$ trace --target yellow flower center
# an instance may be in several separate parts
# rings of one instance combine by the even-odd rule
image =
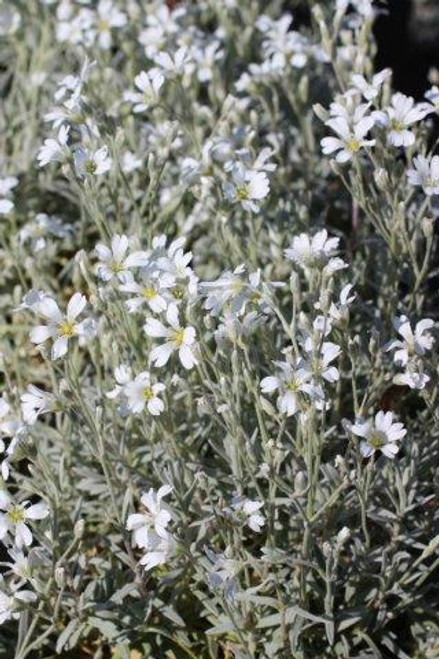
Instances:
[[[437,179],[428,178],[425,183],[426,187],[430,187],[435,188],[439,186],[439,180]]]
[[[85,163],[84,167],[85,171],[89,174],[92,175],[96,172],[97,166],[95,162],[91,160],[89,160]]]
[[[247,187],[244,185],[237,187],[236,192],[237,198],[241,200],[249,200],[250,198],[249,192]]]
[[[298,381],[294,379],[286,383],[285,386],[286,390],[290,392],[296,393],[299,391],[299,387],[300,385]]]
[[[173,287],[172,292],[174,298],[177,299],[183,299],[184,295],[184,289],[182,286],[176,285],[178,286]]]
[[[23,509],[19,506],[14,506],[8,511],[7,516],[8,520],[13,524],[16,525],[22,522],[24,522],[25,518],[25,515]]]
[[[151,387],[149,386],[148,386],[143,389],[143,395],[144,399],[148,401],[154,398],[154,393]]]
[[[142,292],[143,297],[148,300],[150,300],[156,297],[157,295],[157,293],[155,289],[151,287],[145,287]]]
[[[353,139],[348,142],[347,147],[348,151],[352,153],[356,153],[361,149],[361,145],[359,141],[357,139]]]
[[[74,336],[75,332],[75,324],[66,320],[61,323],[58,328],[59,336],[65,338],[71,338]]]
[[[124,269],[124,267],[122,263],[120,262],[113,262],[115,263],[111,264],[110,269],[114,274],[117,274],[123,271]]]
[[[386,444],[386,437],[384,433],[380,431],[374,431],[368,439],[368,443],[375,449],[379,449],[384,445]]]
[[[404,130],[405,130],[405,125],[401,122],[396,119],[392,119],[391,124],[391,128],[393,131],[400,132]]]
[[[173,339],[175,343],[179,348],[184,342],[184,338],[185,330],[183,329],[179,329],[174,332],[174,333]]]
[[[97,23],[97,31],[100,33],[104,33],[108,31],[109,31],[110,26],[108,22],[109,21],[101,20]]]

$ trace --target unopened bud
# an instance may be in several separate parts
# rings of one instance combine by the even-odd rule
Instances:
[[[422,221],[422,230],[426,238],[429,239],[433,236],[433,228],[434,220],[430,218],[424,218]]]
[[[340,547],[350,538],[351,534],[351,532],[349,528],[345,526],[340,531],[337,535],[337,545]]]
[[[329,119],[329,112],[320,104],[318,103],[313,105],[313,110],[316,116],[324,123]]]
[[[389,179],[387,171],[382,168],[380,168],[374,171],[374,179],[377,186],[380,191],[384,191],[389,188]]]
[[[85,524],[83,519],[77,521],[74,527],[74,535],[75,539],[81,539],[84,534]]]
[[[302,494],[305,492],[307,485],[307,481],[305,473],[303,471],[299,471],[296,475],[294,481],[294,490],[296,494]]]
[[[55,581],[58,588],[62,588],[64,586],[65,582],[65,569],[62,567],[57,567],[55,570],[54,575]]]

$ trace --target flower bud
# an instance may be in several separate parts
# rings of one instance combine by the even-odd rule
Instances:
[[[303,471],[299,471],[296,475],[294,481],[294,492],[297,494],[303,494],[305,491],[307,487],[307,481],[305,473]]]
[[[349,528],[345,526],[340,531],[337,535],[337,545],[340,547],[350,538],[351,534],[351,532]]]
[[[58,567],[55,569],[54,576],[56,584],[60,589],[64,586],[65,582],[65,569],[62,567]]]
[[[79,540],[82,539],[84,533],[85,525],[84,520],[80,519],[76,523],[74,527],[74,537]]]
[[[375,170],[373,174],[375,182],[377,186],[380,191],[384,191],[389,188],[389,184],[390,184],[388,175],[387,171],[383,168],[378,168],[380,169]]]
[[[329,112],[320,104],[318,103],[313,105],[312,109],[316,116],[324,123],[329,119]]]
[[[422,221],[422,229],[424,236],[428,239],[432,238],[433,234],[433,228],[434,220],[430,218],[424,218]]]

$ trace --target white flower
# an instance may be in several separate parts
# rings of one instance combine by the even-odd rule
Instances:
[[[257,296],[260,282],[260,272],[250,273],[248,283],[242,276],[245,272],[245,265],[241,264],[235,268],[233,272],[227,271],[222,274],[218,279],[211,282],[203,282],[200,284],[201,292],[206,298],[204,308],[210,312],[212,316],[217,316],[226,308],[228,316],[239,316],[245,309],[246,303]]]
[[[9,176],[4,178],[0,178],[0,214],[6,214],[10,212],[13,208],[14,204],[11,200],[6,198],[10,193],[11,190],[18,185],[18,179],[14,176]]]
[[[186,238],[181,238],[172,242],[164,255],[160,255],[162,250],[159,246],[157,249],[159,254],[156,261],[159,269],[168,274],[173,276],[177,280],[186,280],[189,291],[195,293],[196,291],[197,278],[189,264],[192,259],[192,252],[184,252],[183,247]]]
[[[29,603],[34,602],[38,599],[34,592],[27,590],[13,590],[9,593],[5,592],[3,578],[1,578],[0,583],[0,625],[9,620],[17,620],[20,616],[20,609],[23,603]]]
[[[351,426],[351,432],[364,439],[360,445],[361,454],[365,457],[370,457],[379,449],[387,458],[393,458],[399,450],[399,446],[396,443],[405,436],[407,432],[402,423],[394,423],[394,418],[392,412],[386,412],[380,411],[376,414],[374,422],[370,421],[359,421]]]
[[[164,403],[157,395],[165,390],[165,385],[159,382],[152,384],[149,372],[141,372],[134,380],[127,383],[124,388],[124,393],[127,399],[127,403],[129,410],[135,414],[139,414],[146,406],[151,415],[159,415],[164,409]]]
[[[439,193],[439,156],[436,155],[429,159],[422,155],[419,155],[413,159],[414,169],[409,169],[407,172],[409,183],[413,185],[422,187],[427,196],[438,195]]]
[[[128,250],[130,246],[130,241],[127,236],[115,234],[111,241],[111,248],[101,244],[96,245],[95,252],[99,260],[97,267],[97,275],[107,283],[116,277],[119,281],[124,282],[129,278],[129,270],[132,268],[146,266],[149,260],[147,252],[137,251],[127,255]]]
[[[236,578],[241,569],[241,564],[236,560],[232,558],[233,555],[231,547],[227,547],[223,554],[216,554],[206,547],[205,552],[212,564],[212,568],[208,575],[208,582],[211,587],[215,589],[224,588],[224,595],[227,601],[234,601],[238,588],[238,583]]]
[[[92,68],[95,66],[96,62],[90,61],[88,57],[85,57],[84,62],[79,75],[66,75],[58,84],[58,88],[54,95],[55,101],[60,102],[65,98],[67,94],[71,94],[71,96],[77,98],[81,95],[82,89],[89,77]]]
[[[232,170],[232,182],[228,181],[223,186],[224,195],[230,201],[234,203],[239,202],[246,211],[257,213],[259,210],[259,202],[268,196],[270,188],[269,180],[266,174],[260,171],[246,170],[241,164],[236,164]]]
[[[20,441],[25,435],[27,431],[27,427],[20,417],[16,415],[5,394],[0,397],[0,452],[5,453],[5,457],[2,462],[0,470],[2,476],[5,481],[9,479],[9,464],[18,446]],[[3,440],[4,436],[11,439],[7,449]]]
[[[114,399],[118,397],[124,390],[126,384],[131,381],[131,369],[123,364],[115,368],[114,374],[116,382],[117,383],[114,389],[107,393],[106,396],[110,399]]]
[[[112,42],[111,35],[111,29],[123,27],[127,21],[126,15],[118,9],[113,0],[100,0],[96,9],[96,22],[94,28],[88,31],[88,37],[90,41],[94,43],[97,36],[97,42],[104,50],[109,50]]]
[[[163,485],[156,493],[152,487],[148,492],[143,494],[140,501],[145,508],[145,512],[132,514],[128,516],[126,528],[133,533],[132,545],[142,548],[148,548],[151,540],[151,534],[155,535],[166,541],[168,537],[167,527],[172,518],[168,510],[162,508],[162,499],[172,491],[172,487],[168,485]]]
[[[175,283],[175,279],[170,275],[156,271],[151,272],[147,267],[140,272],[141,283],[137,283],[133,278],[129,278],[118,288],[121,292],[134,294],[125,303],[129,313],[137,312],[145,303],[154,313],[160,313],[166,310],[168,303],[165,296],[166,290],[172,287]]]
[[[279,370],[277,376],[269,376],[262,379],[260,385],[262,393],[269,394],[278,391],[277,405],[280,412],[289,416],[296,414],[300,406],[300,394],[306,394],[314,399],[320,397],[318,389],[312,384],[312,374],[308,367],[304,365],[297,367],[288,362],[274,362]]]
[[[339,245],[339,238],[328,238],[328,234],[326,230],[321,230],[315,234],[312,238],[307,234],[303,233],[293,239],[291,247],[285,250],[285,257],[305,269],[327,267],[330,273],[347,266],[341,259],[331,257]]]
[[[164,49],[168,44],[169,40],[181,29],[177,21],[178,17],[184,14],[184,10],[180,10],[176,7],[171,11],[165,3],[159,3],[152,12],[147,14],[146,19],[147,27],[139,33],[139,41],[145,48],[145,54],[150,59],[154,58],[159,51]]]
[[[24,295],[22,302],[16,310],[17,311],[21,310],[26,309],[36,310],[38,306],[46,297],[50,297],[45,291],[34,289],[32,289]]]
[[[428,382],[430,381],[430,377],[423,373],[419,373],[411,371],[406,371],[408,372],[398,374],[393,378],[393,382],[398,385],[407,386],[414,390],[423,390]]]
[[[15,545],[19,550],[24,546],[31,546],[33,538],[32,533],[26,523],[29,520],[38,520],[43,519],[48,516],[49,510],[46,504],[42,502],[33,505],[29,505],[30,501],[25,501],[21,503],[14,503],[10,496],[3,490],[0,494],[0,511],[0,541],[13,535]]]
[[[121,166],[124,173],[128,174],[134,171],[142,166],[142,160],[130,151],[125,151],[122,157],[122,161]]]
[[[293,18],[291,14],[283,14],[278,21],[272,19],[266,15],[260,16],[256,22],[256,26],[265,36],[262,47],[265,57],[265,62],[271,58],[271,63],[274,68],[284,69],[289,64],[296,68],[302,68],[306,65],[310,48],[308,40],[305,36],[298,32],[291,29],[291,25]]]
[[[338,303],[331,302],[329,313],[330,319],[337,325],[346,325],[349,319],[349,307],[355,299],[357,295],[350,295],[353,285],[351,284],[346,284],[340,293],[339,299]]]
[[[375,146],[375,140],[366,140],[365,137],[374,125],[374,119],[370,116],[360,116],[357,120],[356,116],[350,123],[345,116],[335,116],[324,123],[336,133],[337,137],[326,137],[321,140],[322,151],[326,155],[338,152],[335,157],[337,162],[344,163],[348,161],[361,150],[364,146]]]
[[[85,339],[92,338],[95,334],[94,322],[88,318],[78,323],[76,319],[83,311],[87,303],[85,296],[80,293],[75,293],[70,300],[67,306],[66,315],[61,312],[55,300],[49,297],[45,297],[36,307],[39,314],[48,321],[48,325],[41,325],[34,328],[30,334],[30,339],[33,343],[38,344],[44,343],[47,339],[52,338],[53,342],[51,357],[55,360],[63,356],[67,353],[69,340],[76,336]]]
[[[39,416],[49,412],[56,411],[58,404],[56,396],[37,387],[31,384],[28,387],[26,391],[21,397],[21,408],[24,421],[30,425],[34,424]]]
[[[264,505],[262,502],[249,500],[241,497],[235,497],[232,504],[232,508],[240,519],[242,517],[249,528],[258,533],[260,532],[265,523],[264,517],[258,512]]]
[[[40,168],[51,162],[66,162],[70,157],[70,151],[67,145],[70,127],[64,125],[60,127],[58,134],[57,139],[50,138],[45,140],[43,145],[39,150],[37,157]]]
[[[136,87],[142,93],[128,92],[124,95],[124,99],[134,104],[133,111],[135,113],[145,112],[150,107],[158,103],[161,88],[162,88],[165,79],[161,72],[157,71],[157,69],[152,69],[148,72],[143,71],[135,77],[134,82]]]
[[[27,556],[23,551],[13,547],[8,549],[8,554],[12,560],[7,563],[12,573],[24,581],[31,580],[32,576],[32,569],[35,563],[35,555],[32,550]]]
[[[427,331],[434,327],[434,321],[430,319],[423,319],[416,324],[415,331],[412,330],[409,319],[404,315],[394,320],[394,327],[403,339],[390,342],[386,347],[386,351],[395,350],[394,357],[395,363],[405,366],[410,358],[415,355],[424,356],[427,351],[431,350],[434,343],[434,337]]]
[[[162,71],[164,75],[170,77],[184,74],[188,67],[191,63],[192,59],[187,46],[181,46],[175,53],[174,55],[171,55],[167,52],[160,52],[155,55],[154,60],[157,65]]]
[[[5,393],[0,398],[0,433],[9,436],[15,434],[17,427],[17,421],[14,416],[12,408]],[[0,439],[0,450],[4,451],[4,444]]]
[[[150,337],[159,338],[165,338],[166,342],[152,350],[150,356],[150,360],[156,367],[160,367],[166,364],[174,351],[178,351],[180,361],[184,367],[189,370],[193,368],[197,361],[193,351],[196,333],[194,328],[190,326],[183,328],[180,324],[178,316],[178,307],[173,303],[168,306],[166,314],[166,318],[170,327],[166,327],[159,321],[152,318],[148,318],[144,326],[145,333]]]
[[[324,342],[319,345],[319,350],[317,354],[314,354],[315,352],[312,346],[312,340],[311,337],[305,341],[305,348],[308,353],[308,357],[312,359],[313,372],[314,376],[322,378],[328,382],[333,383],[339,380],[339,370],[334,366],[330,366],[331,362],[339,356],[341,351],[339,346],[331,342]]]
[[[415,136],[411,129],[412,125],[423,119],[434,110],[428,103],[416,104],[413,98],[398,92],[392,96],[390,107],[386,108],[384,112],[380,111],[376,111],[372,115],[378,123],[382,125],[388,129],[388,143],[396,147],[404,146],[408,147],[414,144],[415,140]]]
[[[0,199],[0,214],[5,215],[11,212],[11,211],[14,207],[14,203],[10,200],[6,199]]]
[[[103,174],[110,170],[112,165],[112,160],[108,153],[108,147],[104,146],[97,150],[98,151],[88,153],[82,146],[78,146],[75,152],[74,159],[75,169],[77,174],[82,177],[93,176],[98,176]]]
[[[169,533],[165,537],[161,537],[154,533],[151,533],[147,550],[142,557],[139,562],[143,566],[146,571],[150,570],[160,565],[166,564],[174,551],[175,546],[175,542],[173,538]]]
[[[23,226],[19,233],[20,242],[25,243],[30,240],[32,251],[37,252],[45,248],[49,244],[53,244],[49,236],[55,236],[59,238],[64,238],[70,236],[73,231],[72,226],[67,224],[58,218],[42,213],[38,213],[35,217],[33,221],[29,222]]]
[[[197,66],[197,72],[198,80],[202,83],[210,82],[213,76],[213,72],[216,66],[216,62],[222,59],[224,55],[224,51],[221,47],[220,43],[216,41],[212,41],[202,48],[198,47],[194,48],[193,53]]]
[[[352,84],[355,92],[360,92],[367,101],[373,101],[378,95],[385,80],[391,77],[392,73],[390,69],[384,69],[373,76],[372,81],[368,82],[365,77],[359,74],[353,74],[351,78]]]

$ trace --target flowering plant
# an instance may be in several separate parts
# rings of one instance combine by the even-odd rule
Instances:
[[[437,656],[437,507],[434,502],[439,442],[437,327],[438,318],[437,233],[439,162],[431,135],[439,106],[434,88],[418,101],[394,89],[390,70],[374,71],[373,25],[376,9],[371,0],[311,1],[305,22],[273,1],[36,0],[3,3],[0,10],[2,90],[0,175],[1,341],[0,450],[0,655],[20,659],[66,657],[243,659],[415,657]]]

